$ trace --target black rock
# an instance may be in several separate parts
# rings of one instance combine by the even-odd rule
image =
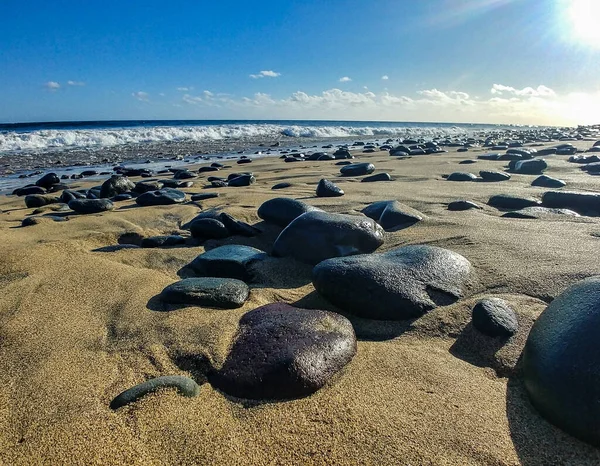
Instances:
[[[172,304],[183,304],[212,307],[231,309],[241,307],[248,298],[249,294],[249,289],[247,284],[240,280],[229,278],[207,277],[201,277],[199,278],[187,278],[172,284],[168,286],[161,292],[160,297],[162,301]]]
[[[392,200],[386,201],[377,201],[364,208],[361,212],[368,217],[374,220],[386,231],[395,231],[409,227],[423,219],[422,214],[415,210],[403,205],[397,201]]]
[[[32,194],[30,195],[26,195],[24,199],[26,207],[30,208],[41,207],[49,204],[61,202],[58,197],[46,194]]]
[[[321,179],[316,189],[316,193],[317,197],[338,197],[344,195],[344,191],[332,182],[326,179]]]
[[[286,227],[290,223],[296,218],[304,213],[317,210],[321,210],[297,200],[289,198],[274,198],[263,203],[258,210],[258,216],[267,222],[275,224],[282,227]]]
[[[135,184],[131,181],[125,176],[119,175],[113,175],[101,185],[100,196],[102,198],[111,198],[124,193],[131,191],[135,188]]]
[[[244,158],[246,159],[241,159],[237,161],[237,164],[245,164],[252,163],[252,160],[250,159]]]
[[[115,252],[120,251],[126,249],[138,249],[141,247],[140,246],[133,244],[119,244],[115,245],[110,245],[98,248],[92,251],[97,252]]]
[[[291,399],[310,395],[322,387],[352,359],[356,352],[356,339],[352,325],[345,317],[335,313],[318,310],[299,309],[283,303],[276,303],[261,307],[249,312],[242,317],[236,339],[221,369],[209,379],[212,385],[225,393],[239,398],[256,399]]]
[[[252,280],[253,274],[252,267],[257,263],[267,258],[267,254],[262,251],[248,246],[238,245],[224,245],[203,253],[196,257],[188,266],[201,276],[235,278],[247,282]]]
[[[35,225],[48,221],[61,222],[69,220],[66,217],[49,215],[45,215],[43,216],[29,216],[22,220],[21,226],[24,227]]]
[[[67,203],[73,200],[78,199],[86,199],[86,195],[80,192],[71,190],[64,190],[61,194],[60,198],[60,202]]]
[[[537,319],[530,332],[523,353],[523,371],[525,387],[534,406],[546,419],[572,435],[600,447],[600,353],[599,349],[600,309],[600,277],[590,277],[573,285],[556,298]]]
[[[516,173],[525,174],[540,174],[549,167],[544,159],[533,159],[531,160],[524,160],[516,162],[513,169]]]
[[[60,178],[54,173],[48,173],[36,181],[36,185],[45,189],[49,190],[52,186],[60,183]]]
[[[501,155],[498,153],[490,153],[486,154],[483,154],[478,156],[477,158],[481,160],[500,160]]]
[[[516,196],[505,194],[500,194],[491,197],[488,201],[488,205],[500,209],[506,209],[515,210],[522,209],[528,207],[532,207],[541,205],[541,201],[531,198],[523,198]]]
[[[473,181],[477,179],[477,176],[471,173],[459,172],[455,172],[448,175],[447,180],[448,181],[460,181],[458,182],[467,181]]]
[[[255,177],[251,174],[244,174],[229,180],[228,182],[228,186],[233,187],[241,187],[248,186],[256,182],[256,181]]]
[[[69,208],[76,212],[80,214],[87,214],[100,213],[106,211],[112,210],[114,208],[114,204],[110,200],[106,199],[74,199],[68,203]]]
[[[479,174],[482,180],[486,181],[495,182],[506,181],[510,179],[512,177],[508,174],[503,172],[487,171],[480,171]]]
[[[368,176],[362,179],[361,182],[369,182],[388,181],[392,181],[392,177],[387,173],[379,173],[374,175]]]
[[[447,208],[451,211],[462,211],[472,209],[481,209],[483,208],[473,202],[465,200],[458,200],[449,203]]]
[[[370,174],[374,172],[375,168],[373,164],[369,163],[355,163],[344,166],[340,169],[340,173],[344,176],[360,176]]]
[[[113,202],[118,202],[122,201],[131,200],[133,197],[133,195],[129,193],[123,193],[115,196],[112,199]]]
[[[292,184],[287,182],[284,182],[276,184],[270,188],[273,190],[284,189],[292,186]]]
[[[200,194],[195,194],[191,196],[191,200],[194,201],[198,201],[210,199],[219,197],[219,193],[198,193]]]
[[[173,178],[176,180],[180,180],[193,179],[197,177],[197,174],[186,169],[187,170],[179,170],[174,173]]]
[[[316,264],[321,261],[330,258],[372,252],[383,244],[383,230],[379,224],[367,217],[328,213],[321,211],[311,211],[296,218],[280,233],[273,246],[273,255],[279,257],[292,257],[299,261],[311,264]]]
[[[191,233],[194,238],[203,239],[222,239],[230,236],[230,232],[221,221],[209,218],[204,218],[193,221],[190,226]]]
[[[529,207],[514,211],[507,212],[501,216],[508,218],[533,219],[550,219],[555,218],[558,216],[566,216],[579,217],[579,214],[571,210],[565,209],[542,207],[536,206],[538,207]]]
[[[46,193],[45,189],[39,186],[28,186],[24,187],[15,189],[12,193],[13,195],[22,196],[37,194],[41,194],[42,195]]]
[[[337,149],[333,154],[336,160],[337,159],[352,159],[353,157],[347,149]]]
[[[218,220],[224,225],[231,235],[239,235],[248,237],[252,237],[256,236],[262,232],[260,230],[244,222],[237,220],[232,216],[224,212],[219,215]]]
[[[474,327],[482,333],[491,337],[509,337],[517,332],[518,328],[518,320],[516,314],[505,300],[498,298],[487,298],[479,301],[474,307],[472,313],[472,322]]]
[[[152,191],[157,191],[163,188],[163,183],[155,180],[156,181],[141,181],[137,182],[132,190],[136,193],[141,194]]]
[[[198,173],[202,173],[219,171],[220,167],[211,165],[212,166],[205,166],[201,167],[198,169]]]
[[[317,160],[320,161],[327,161],[336,160],[337,158],[338,157],[325,153],[323,153],[323,154],[319,156]],[[351,156],[350,158],[352,158]]]
[[[590,174],[600,174],[600,162],[593,162],[595,163],[590,163],[585,165],[581,167],[581,170],[588,172]]]
[[[141,206],[171,205],[184,202],[186,198],[185,192],[170,188],[164,188],[159,190],[146,192],[136,198],[136,203]]]
[[[558,179],[545,175],[541,175],[534,180],[531,184],[532,186],[536,186],[550,188],[558,188],[566,186],[566,183],[562,180]]]
[[[473,164],[478,162],[476,160],[466,159],[467,160],[463,160],[458,163],[460,164]]]
[[[369,254],[325,260],[314,267],[312,275],[314,285],[317,291],[340,309],[365,318],[381,320],[400,320],[418,317],[440,305],[447,305],[462,297],[462,289],[471,272],[471,264],[463,256],[448,250],[433,246],[418,245],[404,247],[381,254]]]
[[[163,235],[157,236],[143,238],[141,242],[141,248],[155,248],[176,246],[185,244],[186,240],[185,238],[179,235]]]
[[[545,207],[564,208],[572,210],[583,215],[596,216],[600,216],[600,193],[582,192],[556,191],[548,191],[542,195],[542,202]]]
[[[185,188],[192,187],[194,183],[193,181],[189,181],[173,179],[162,179],[161,182],[163,186],[161,187],[172,188]]]
[[[136,401],[146,395],[166,388],[174,388],[182,395],[188,397],[196,397],[200,392],[200,387],[195,381],[187,377],[181,376],[162,376],[147,381],[137,385],[121,393],[111,401],[110,408],[114,410]]]

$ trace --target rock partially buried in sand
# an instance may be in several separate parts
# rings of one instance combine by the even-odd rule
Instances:
[[[263,203],[258,210],[258,216],[267,222],[275,224],[282,227],[285,227],[291,223],[297,217],[307,212],[314,211],[319,209],[297,200],[289,198],[274,198]]]
[[[155,236],[143,238],[141,242],[141,248],[151,248],[170,247],[185,244],[186,240],[185,238],[179,235],[162,235],[158,236]]]
[[[523,198],[516,196],[505,194],[501,194],[492,196],[488,201],[488,205],[500,209],[522,209],[528,207],[532,207],[541,205],[541,201],[531,198]]]
[[[472,322],[474,327],[482,333],[491,337],[509,337],[516,333],[518,329],[518,320],[515,313],[507,302],[500,298],[487,298],[479,301],[474,307],[472,313]]]
[[[370,174],[374,172],[375,168],[374,164],[368,163],[355,163],[353,164],[345,165],[340,169],[340,173],[344,176],[360,176]]]
[[[198,201],[210,199],[219,197],[219,193],[199,193],[191,196],[191,200],[194,201]]]
[[[397,201],[393,200],[381,201],[375,202],[364,208],[361,212],[368,217],[374,220],[386,231],[396,231],[413,225],[423,219],[422,214],[415,210],[401,204]]]
[[[447,207],[449,211],[462,211],[472,209],[482,209],[482,207],[471,201],[463,200],[459,200],[451,202],[450,202]]]
[[[242,187],[249,186],[255,183],[256,181],[255,177],[251,174],[243,174],[228,180],[227,185],[230,187]]]
[[[136,198],[136,203],[141,206],[171,205],[184,202],[186,198],[186,196],[184,192],[171,188],[164,188],[159,190],[146,192]]]
[[[514,165],[514,172],[522,174],[540,174],[549,167],[544,159],[533,159],[531,160],[525,160],[517,161]]]
[[[475,181],[477,178],[477,176],[471,173],[459,172],[455,172],[448,175],[447,180],[448,181],[457,181],[461,182],[468,181]]]
[[[35,208],[44,206],[50,204],[57,203],[61,200],[58,197],[50,195],[40,194],[31,194],[25,196],[25,203],[26,207],[31,208]]]
[[[509,218],[532,219],[548,219],[567,216],[579,217],[579,214],[573,211],[566,209],[561,209],[542,207],[529,207],[514,211],[507,212],[501,216],[504,217]]]
[[[507,181],[512,177],[508,174],[503,172],[489,171],[479,171],[479,175],[483,181],[496,182]]]
[[[313,211],[304,214],[294,220],[280,233],[273,246],[273,255],[279,257],[292,257],[299,261],[310,264],[316,264],[321,261],[330,258],[372,252],[383,244],[383,228],[373,220],[366,217],[341,214],[335,214],[319,211]]]
[[[547,191],[542,197],[543,206],[558,208],[564,208],[572,210],[584,215],[599,216],[600,214],[600,193],[561,191]]]
[[[283,183],[278,183],[272,186],[272,190],[284,189],[292,186],[292,184],[287,182],[281,182]]]
[[[542,313],[533,326],[527,340],[523,353],[524,384],[533,404],[545,418],[570,434],[600,447],[600,363],[600,277],[596,276],[581,281],[571,286],[554,300]]]
[[[101,185],[100,196],[102,198],[111,198],[124,193],[131,191],[135,188],[135,183],[129,180],[126,176],[120,175],[113,175]]]
[[[317,197],[339,197],[344,195],[344,191],[332,182],[326,179],[321,179],[316,189],[316,193]]]
[[[203,239],[222,239],[230,236],[230,232],[221,221],[210,218],[202,218],[191,222],[190,229],[191,233],[194,238]]]
[[[214,387],[232,396],[249,399],[289,399],[307,396],[322,388],[331,378],[350,362],[356,352],[356,339],[352,325],[345,317],[335,313],[319,310],[299,309],[283,303],[265,305],[249,312],[242,317],[239,330],[234,344],[221,369],[208,379]]]
[[[114,208],[114,204],[110,200],[106,199],[74,199],[68,203],[69,208],[76,212],[80,214],[88,214],[99,213],[111,210]]]
[[[46,223],[67,221],[68,219],[67,217],[47,215],[42,216],[35,216],[27,217],[22,221],[21,226],[24,227],[36,225]]]
[[[243,281],[230,278],[202,277],[200,278],[188,278],[172,284],[168,286],[161,292],[160,297],[164,302],[174,304],[183,304],[231,309],[241,307],[249,297],[249,288]]]
[[[224,245],[203,253],[194,259],[188,266],[201,276],[216,277],[235,278],[247,282],[253,278],[252,267],[255,263],[263,260],[267,258],[267,254],[258,249],[249,246],[237,245]]]
[[[374,175],[368,176],[362,179],[361,182],[370,182],[389,181],[393,181],[392,177],[387,173],[379,173]]]
[[[162,376],[147,381],[137,385],[121,393],[111,401],[110,408],[115,410],[134,402],[146,395],[157,391],[161,389],[175,388],[181,395],[188,397],[194,397],[198,395],[200,391],[200,387],[195,381],[187,377],[181,376]]]
[[[566,186],[566,182],[562,180],[558,179],[545,175],[541,175],[532,181],[531,185],[536,186],[550,188],[558,188]]]
[[[439,306],[452,303],[463,295],[462,289],[471,273],[471,264],[463,256],[448,250],[433,246],[417,245],[397,249],[381,254],[373,254],[331,259],[322,262],[315,266],[312,273],[313,283],[317,291],[335,305],[346,311],[368,319],[385,320],[400,320],[418,317]]]

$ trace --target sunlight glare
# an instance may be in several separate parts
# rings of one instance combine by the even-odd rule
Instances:
[[[600,17],[600,0],[567,0],[563,1],[564,7],[571,23],[573,36],[579,43],[600,48],[600,28],[598,25],[598,17]]]

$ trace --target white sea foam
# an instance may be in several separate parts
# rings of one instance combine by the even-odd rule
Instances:
[[[452,137],[466,134],[470,132],[460,127],[422,126],[418,127],[400,126],[313,126],[264,124],[225,124],[223,125],[193,126],[168,126],[98,129],[47,129],[24,132],[8,131],[0,133],[0,153],[29,152],[37,153],[52,150],[83,148],[100,148],[131,144],[171,142],[201,142],[223,140],[281,139],[282,137],[301,138],[388,137],[416,136],[425,137]]]

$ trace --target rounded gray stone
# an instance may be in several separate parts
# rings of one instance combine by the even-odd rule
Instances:
[[[167,286],[161,293],[160,297],[164,302],[174,304],[183,304],[223,308],[229,309],[241,307],[249,297],[249,289],[247,284],[240,280],[231,278],[209,277],[200,277],[198,278],[187,278]]]

